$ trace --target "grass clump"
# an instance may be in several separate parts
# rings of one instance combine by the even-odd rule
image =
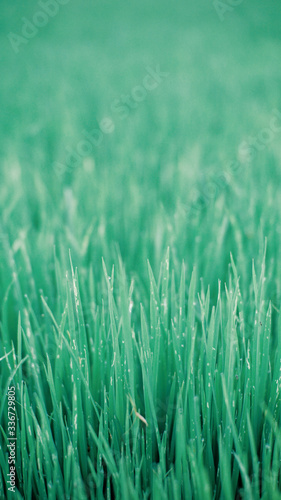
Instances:
[[[42,20],[41,3],[13,1],[1,5],[0,36],[3,70],[1,74],[0,163],[0,499],[133,500],[233,500],[244,499],[281,500],[280,332],[281,274],[281,206],[280,141],[281,125],[280,80],[280,11],[274,0],[238,3],[225,11],[223,23],[212,2],[134,2],[50,1],[58,12],[14,53],[8,35],[12,32],[21,36],[27,21]],[[15,387],[16,449],[15,453],[16,493],[8,491],[9,455],[8,387]]]
[[[265,284],[265,258],[258,279],[253,264],[253,278],[248,302],[243,297],[235,264],[231,256],[228,281],[224,288],[219,282],[216,301],[212,304],[209,288],[205,289],[202,281],[199,291],[196,269],[187,277],[184,263],[177,281],[168,250],[157,278],[148,263],[148,280],[137,301],[134,280],[129,286],[120,255],[110,273],[104,264],[100,298],[95,290],[95,275],[91,274],[90,291],[87,297],[80,289],[77,271],[71,265],[63,280],[62,297],[57,302],[57,312],[52,312],[45,298],[41,297],[41,317],[39,323],[27,296],[18,323],[17,337],[11,345],[8,332],[2,324],[1,363],[1,384],[4,394],[10,384],[15,384],[16,392],[18,453],[17,458],[18,498],[120,498],[223,498],[232,499],[238,491],[247,498],[280,498],[280,369],[281,345],[273,319],[273,306],[268,299]],[[4,398],[1,408],[1,429],[3,445],[7,442]],[[3,446],[0,458],[4,475],[7,467]],[[60,266],[56,260],[56,274],[62,275]],[[2,492],[6,488],[2,477]]]

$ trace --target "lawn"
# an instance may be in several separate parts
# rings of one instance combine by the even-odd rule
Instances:
[[[280,8],[276,2],[253,0],[142,2],[73,0],[1,1],[0,162],[0,499],[131,500],[281,499],[281,169],[281,65]]]

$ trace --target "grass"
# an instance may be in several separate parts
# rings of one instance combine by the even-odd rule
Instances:
[[[99,300],[91,273],[87,295],[90,301],[87,307],[77,273],[70,264],[56,318],[43,297],[40,324],[28,298],[18,321],[17,337],[11,353],[5,354],[11,346],[9,336],[3,327],[3,340],[1,348],[1,385],[5,394],[9,385],[15,384],[17,397],[18,489],[24,493],[24,498],[31,498],[31,492],[37,498],[147,498],[214,498],[234,498],[234,493],[242,490],[247,498],[279,498],[280,464],[280,369],[281,343],[273,324],[272,304],[267,300],[264,283],[265,264],[263,260],[259,278],[253,270],[250,302],[244,301],[233,259],[230,266],[228,284],[220,285],[216,302],[212,307],[209,288],[197,289],[197,277],[195,268],[188,287],[183,264],[179,281],[170,267],[169,250],[163,260],[157,281],[148,265],[149,285],[142,293],[141,304],[134,302],[134,281],[128,286],[120,255],[110,274],[104,263],[104,277],[101,286],[103,298]],[[8,428],[3,399],[1,409],[3,443],[8,438],[4,430]],[[0,458],[3,475],[8,472],[5,453],[2,447]],[[245,328],[246,318],[252,327],[251,335]],[[61,276],[60,264],[56,260],[56,275]]]
[[[4,4],[0,34],[5,72],[0,87],[8,98],[2,99],[1,132],[0,316],[0,498],[15,499],[192,499],[281,499],[280,331],[281,276],[280,259],[280,156],[278,132],[249,158],[240,159],[240,166],[222,185],[220,176],[229,174],[229,163],[238,158],[242,141],[252,142],[271,121],[273,108],[281,109],[279,94],[281,75],[278,60],[280,50],[279,15],[274,2],[242,2],[221,23],[212,4],[170,6],[167,2],[126,6],[118,2],[95,5],[88,1],[68,4],[15,55],[6,36],[11,31],[20,33],[22,15],[31,20],[39,5]],[[103,135],[102,143],[63,174],[54,169],[55,162],[66,163],[67,147],[76,148],[85,130],[90,131],[107,115],[114,121],[114,132]],[[148,68],[158,66],[169,75],[123,118],[111,106],[142,83]],[[7,491],[8,457],[8,425],[7,392],[9,386],[16,386],[16,493]]]

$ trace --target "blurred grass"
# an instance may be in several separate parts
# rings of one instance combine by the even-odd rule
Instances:
[[[280,293],[280,140],[279,135],[233,178],[225,189],[219,190],[204,209],[190,217],[187,212],[196,192],[227,169],[227,164],[237,157],[239,145],[250,136],[255,136],[270,123],[273,107],[281,111],[280,88],[280,9],[276,2],[245,1],[220,21],[211,2],[205,1],[173,4],[166,2],[143,3],[73,1],[60,8],[60,12],[15,54],[6,38],[9,32],[21,33],[22,15],[31,20],[39,5],[34,2],[2,2],[0,27],[1,65],[0,93],[1,97],[0,144],[1,176],[0,192],[1,230],[0,297],[2,305],[9,285],[13,282],[6,313],[2,310],[1,321],[16,343],[17,312],[25,308],[26,293],[38,317],[42,312],[40,290],[47,296],[51,309],[58,309],[58,280],[55,267],[54,248],[64,277],[68,264],[68,250],[79,270],[85,301],[89,292],[89,272],[92,267],[97,288],[102,289],[102,256],[109,270],[121,252],[128,275],[137,279],[136,302],[143,301],[148,287],[147,258],[157,274],[168,244],[176,277],[180,279],[181,261],[185,260],[188,283],[195,263],[199,277],[211,286],[211,300],[217,297],[218,280],[228,281],[230,250],[238,267],[244,298],[251,296],[252,257],[260,267],[267,236],[267,289],[269,297]],[[114,133],[103,136],[102,144],[72,172],[58,176],[53,167],[55,161],[65,162],[67,146],[75,148],[83,136],[81,131],[95,129],[105,116],[111,116],[115,124]],[[112,102],[142,83],[147,67],[157,66],[170,75],[123,120],[111,110]]]
[[[227,188],[218,192],[215,202],[189,219],[186,212],[198,188],[225,170],[228,162],[236,158],[239,144],[250,135],[256,135],[270,120],[272,108],[280,106],[280,46],[278,6],[274,3],[242,2],[221,23],[211,2],[171,6],[168,2],[140,5],[108,2],[96,4],[86,1],[61,5],[59,14],[15,55],[6,36],[11,31],[21,33],[22,16],[31,19],[38,9],[37,2],[3,4],[1,26],[2,63],[1,94],[1,203],[3,241],[19,249],[24,244],[31,261],[34,284],[33,293],[51,286],[50,277],[53,270],[53,245],[66,256],[70,247],[77,266],[86,272],[89,262],[99,262],[102,256],[112,265],[114,245],[117,241],[128,270],[146,277],[146,258],[157,269],[169,243],[176,266],[185,258],[189,272],[195,262],[201,275],[215,288],[218,279],[226,279],[230,249],[241,266],[242,279],[247,288],[250,279],[251,259],[261,255],[264,237],[268,236],[268,258],[272,257],[275,278],[281,277],[277,256],[280,242],[279,204],[278,199],[280,180],[278,137],[233,179]],[[112,114],[116,131],[104,137],[101,146],[94,151],[91,159],[70,173],[58,178],[53,168],[54,161],[65,161],[67,145],[75,148],[81,138],[83,129],[92,130],[110,111],[111,103],[143,81],[146,67],[158,65],[170,74],[124,121]],[[5,249],[1,264],[1,295],[3,299],[12,270],[22,268],[20,252],[14,251],[15,269]],[[82,252],[81,241],[87,245]],[[31,285],[27,282],[27,294]]]

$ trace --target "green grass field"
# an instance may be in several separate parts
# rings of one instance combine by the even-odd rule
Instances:
[[[0,169],[0,499],[131,500],[200,500],[281,500],[281,149],[281,65],[280,9],[277,2],[245,0],[178,2],[59,0],[28,2],[2,0],[0,26],[1,60]]]

